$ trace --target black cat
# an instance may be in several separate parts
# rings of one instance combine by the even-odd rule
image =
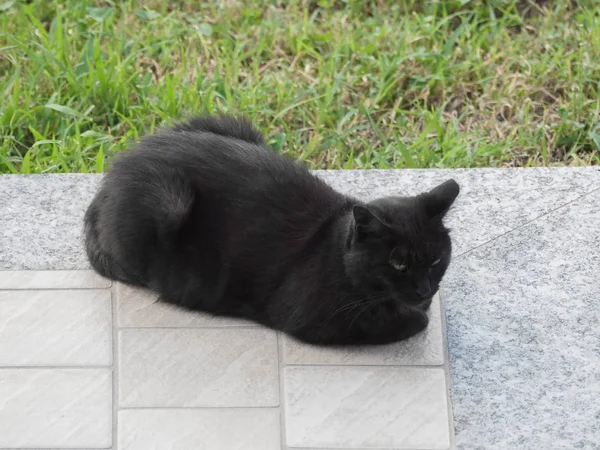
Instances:
[[[161,296],[162,301],[217,315],[245,318],[288,333],[305,342],[327,345],[383,344],[405,339],[423,330],[428,324],[426,312],[450,261],[452,243],[442,220],[460,190],[456,182],[450,179],[431,191],[414,197],[387,197],[366,204],[335,191],[300,164],[268,149],[260,133],[246,120],[223,116],[199,118],[143,139],[136,149],[121,155],[105,178],[85,217],[86,250],[92,266],[102,276],[132,285],[150,288]]]

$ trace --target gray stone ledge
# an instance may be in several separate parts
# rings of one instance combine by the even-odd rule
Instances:
[[[455,245],[455,258],[443,284],[442,298],[446,314],[456,442],[458,449],[543,449],[598,448],[599,425],[600,345],[598,326],[600,319],[598,274],[600,269],[600,170],[594,167],[571,168],[356,171],[322,171],[316,173],[340,191],[367,200],[386,195],[416,194],[452,177],[461,184],[461,193],[447,219]],[[82,218],[101,178],[97,175],[62,175],[0,176],[0,270],[72,270],[88,268],[81,241]]]

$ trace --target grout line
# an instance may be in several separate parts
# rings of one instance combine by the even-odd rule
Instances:
[[[329,447],[325,448],[320,447],[314,450],[360,450],[398,450],[398,447],[379,447],[375,448],[369,447],[361,447],[359,448],[355,447],[333,448]],[[11,448],[2,447],[0,450],[45,450],[47,449],[33,448],[17,448],[9,447]],[[313,450],[313,449],[305,447],[292,447],[286,448],[284,447],[280,450]],[[117,450],[117,448],[106,449],[92,448],[74,448],[68,450]],[[427,448],[405,448],[401,450],[437,450],[433,448],[425,447]],[[55,449],[48,449],[51,450],[57,450]]]
[[[120,330],[176,330],[180,329],[185,330],[202,330],[206,329],[211,330],[246,330],[267,329],[271,328],[261,326],[257,324],[258,325],[243,325],[239,326],[231,325],[226,325],[218,326],[220,325],[182,326],[116,326]],[[191,311],[192,314],[204,314],[201,312],[195,312]]]
[[[79,268],[65,269],[50,269],[40,268],[30,269],[26,268],[20,269],[0,269],[0,272],[50,272],[54,273],[55,272],[59,273],[64,272],[62,273],[69,272],[81,272],[79,273],[85,272],[93,274],[101,279],[104,279],[110,281],[110,280],[101,276],[96,274],[95,270],[90,267],[83,269]]]
[[[440,450],[439,448],[425,447],[402,447],[401,449],[398,447],[317,447],[319,448],[308,447],[288,447],[281,450]]]
[[[113,366],[112,364],[108,364],[104,365],[77,366],[59,365],[46,365],[40,366],[41,365],[26,366],[0,366],[0,370],[41,370],[45,369],[50,370],[98,370],[102,369],[107,370],[112,370]],[[4,449],[0,449],[1,450],[6,450]]]
[[[6,287],[0,288],[0,292],[7,292],[13,291],[17,292],[30,291],[50,291],[48,292],[57,291],[75,291],[79,290],[83,291],[98,290],[102,290],[102,291],[110,289],[110,286],[90,287],[86,287],[79,286],[75,287],[32,287]],[[0,275],[2,272],[0,270]]]
[[[444,367],[446,383],[446,394],[448,414],[449,437],[450,449],[456,449],[455,434],[455,430],[453,412],[452,377],[450,372],[451,368],[450,365],[446,315],[445,301],[444,299],[445,293],[443,288],[440,288],[439,293],[440,315],[442,330],[442,338],[444,357]]]
[[[430,447],[404,447],[401,449],[398,447],[334,447],[336,448],[328,447],[320,447],[316,448],[310,447],[288,447],[281,450],[441,450],[439,448],[437,449]]]
[[[281,450],[287,449],[287,439],[285,415],[285,394],[284,373],[283,350],[283,340],[281,332],[277,331],[277,336],[278,369],[279,381],[279,393],[280,399],[279,404],[280,426],[280,434]]]
[[[113,377],[112,390],[112,450],[117,450],[118,446],[118,383],[119,365],[118,342],[118,317],[117,304],[116,283],[113,283],[111,288],[112,322],[111,326],[112,338]]]
[[[267,405],[269,406],[125,406],[117,408],[120,411],[145,410],[160,410],[164,411],[173,410],[243,410],[273,410],[281,408],[280,406]]]
[[[363,368],[371,368],[394,369],[402,368],[405,369],[436,370],[445,370],[445,364],[435,365],[417,365],[405,364],[401,365],[395,364],[325,364],[300,364],[295,363],[291,364],[286,364],[285,367],[326,367],[349,368],[354,368],[358,369]]]
[[[480,248],[498,240],[505,236],[506,236],[544,218],[581,200],[599,191],[600,191],[599,187],[580,196],[575,199],[553,209],[512,229],[493,238],[487,241],[461,253],[452,258],[455,259],[461,258],[466,255]]]

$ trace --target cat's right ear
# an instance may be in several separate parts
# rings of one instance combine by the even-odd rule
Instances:
[[[426,215],[431,219],[436,218],[442,218],[452,205],[459,193],[460,189],[458,183],[452,179],[450,179],[436,187],[427,193],[419,195],[424,204]]]
[[[384,225],[368,207],[363,205],[355,205],[353,208],[353,214],[355,225],[356,237],[361,239],[371,234],[377,233],[383,229]]]

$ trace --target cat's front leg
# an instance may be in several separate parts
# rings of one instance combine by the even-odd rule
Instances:
[[[424,303],[418,306],[418,309],[422,311],[427,311],[430,309],[432,302],[433,298],[427,299]]]
[[[421,311],[411,311],[411,313],[403,316],[401,320],[394,322],[392,326],[388,327],[384,330],[379,330],[364,337],[364,344],[377,345],[388,344],[405,340],[425,330],[429,323],[429,319],[426,313]]]
[[[404,330],[399,332],[399,340],[408,338],[426,329],[429,323],[429,318],[427,314],[423,311],[414,311],[411,315],[407,316],[403,323]]]

